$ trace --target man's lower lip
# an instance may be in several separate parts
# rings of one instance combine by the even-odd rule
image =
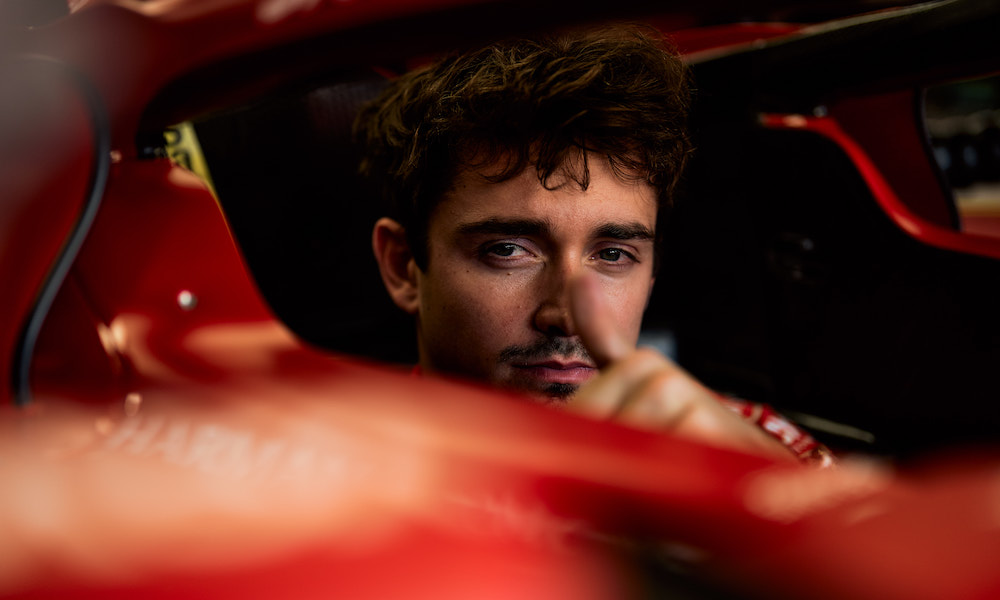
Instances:
[[[533,365],[516,367],[519,372],[533,379],[542,381],[546,383],[582,384],[594,375],[597,371],[593,368],[583,366],[567,368],[559,368]]]

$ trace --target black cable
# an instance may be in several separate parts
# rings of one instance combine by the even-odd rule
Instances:
[[[88,196],[79,216],[40,289],[34,304],[26,319],[14,350],[11,381],[14,405],[27,406],[32,400],[30,385],[30,369],[36,343],[44,321],[92,225],[100,206],[109,174],[111,158],[110,120],[100,95],[86,76],[71,66],[52,58],[41,56],[22,56],[17,58],[30,66],[37,64],[40,68],[53,68],[69,74],[83,96],[88,109],[94,131],[93,142],[94,160],[88,183]]]

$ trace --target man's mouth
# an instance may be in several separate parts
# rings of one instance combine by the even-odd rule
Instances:
[[[580,385],[597,373],[596,367],[587,363],[575,360],[571,361],[553,360],[534,361],[527,363],[513,364],[512,366],[524,375],[541,382],[548,384],[559,384]]]
[[[564,337],[550,337],[522,346],[511,346],[504,349],[500,354],[498,362],[512,371],[506,383],[512,387],[551,397],[565,398],[573,394],[578,387],[595,375],[598,371],[578,338]]]

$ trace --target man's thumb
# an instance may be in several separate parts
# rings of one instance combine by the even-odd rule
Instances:
[[[601,368],[628,355],[634,348],[616,327],[604,292],[596,275],[589,273],[584,273],[571,281],[571,307],[572,315],[577,332],[590,355]]]

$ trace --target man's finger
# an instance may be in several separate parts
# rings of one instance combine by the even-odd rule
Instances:
[[[588,352],[600,368],[628,356],[635,348],[615,325],[606,297],[596,276],[588,272],[572,280],[570,289],[572,316],[577,332]]]
[[[619,416],[628,405],[636,389],[643,385],[644,381],[664,369],[667,360],[651,349],[641,349],[631,353],[625,358],[605,366],[599,374],[591,379],[578,390],[569,406],[573,411],[596,418],[611,418]]]

